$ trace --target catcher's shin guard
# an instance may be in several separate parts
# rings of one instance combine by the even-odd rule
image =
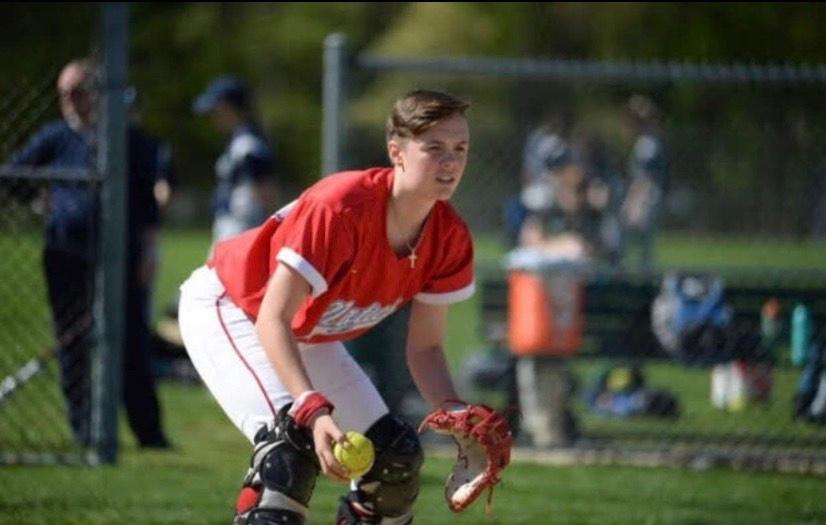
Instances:
[[[395,416],[389,414],[382,417],[367,430],[366,435],[373,443],[376,451],[373,467],[356,484],[357,488],[342,499],[338,514],[337,525],[376,524],[385,525],[407,525],[412,523],[413,505],[418,495],[419,487],[419,474],[424,458],[418,435],[415,429]]]
[[[251,467],[246,476],[236,504],[234,525],[303,525],[309,501],[320,469],[314,449],[312,436],[307,429],[299,427],[287,413],[289,404],[279,412],[273,429],[263,428],[256,435]]]

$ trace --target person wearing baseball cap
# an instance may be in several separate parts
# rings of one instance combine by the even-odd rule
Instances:
[[[225,75],[217,78],[210,83],[203,93],[200,94],[193,104],[193,111],[198,114],[205,114],[214,110],[222,103],[227,103],[238,108],[248,109],[250,101],[250,94],[247,85],[238,77],[231,75]]]
[[[233,75],[222,75],[213,80],[195,100],[192,107],[194,113],[198,115],[209,115],[217,129],[229,135],[229,141],[215,165],[216,185],[213,201],[213,244],[259,225],[273,209],[275,198],[275,189],[273,177],[274,158],[272,147],[254,119],[251,91],[244,81]]]

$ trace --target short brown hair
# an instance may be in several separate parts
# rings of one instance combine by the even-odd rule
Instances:
[[[435,91],[418,89],[410,92],[398,99],[395,103],[386,125],[386,136],[388,141],[394,137],[414,137],[428,130],[438,122],[454,115],[464,115],[470,104],[446,93]]]

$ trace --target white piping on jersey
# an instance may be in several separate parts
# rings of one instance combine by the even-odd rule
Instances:
[[[271,216],[280,222],[284,220],[288,216],[298,203],[298,198],[280,208]]]
[[[315,298],[327,291],[328,284],[320,272],[308,261],[292,249],[287,247],[282,247],[278,253],[276,260],[284,263],[295,270],[309,282],[312,288],[312,296]]]
[[[415,295],[414,298],[422,303],[433,304],[448,304],[462,301],[472,296],[475,291],[475,281],[461,289],[455,291],[443,293],[426,293],[422,292]]]

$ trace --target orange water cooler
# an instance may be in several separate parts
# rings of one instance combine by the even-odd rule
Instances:
[[[538,272],[522,270],[511,270],[508,275],[508,340],[511,351],[518,356],[535,356],[568,357],[577,354],[582,346],[584,323],[583,309],[584,293],[584,284],[581,276],[571,272]]]

